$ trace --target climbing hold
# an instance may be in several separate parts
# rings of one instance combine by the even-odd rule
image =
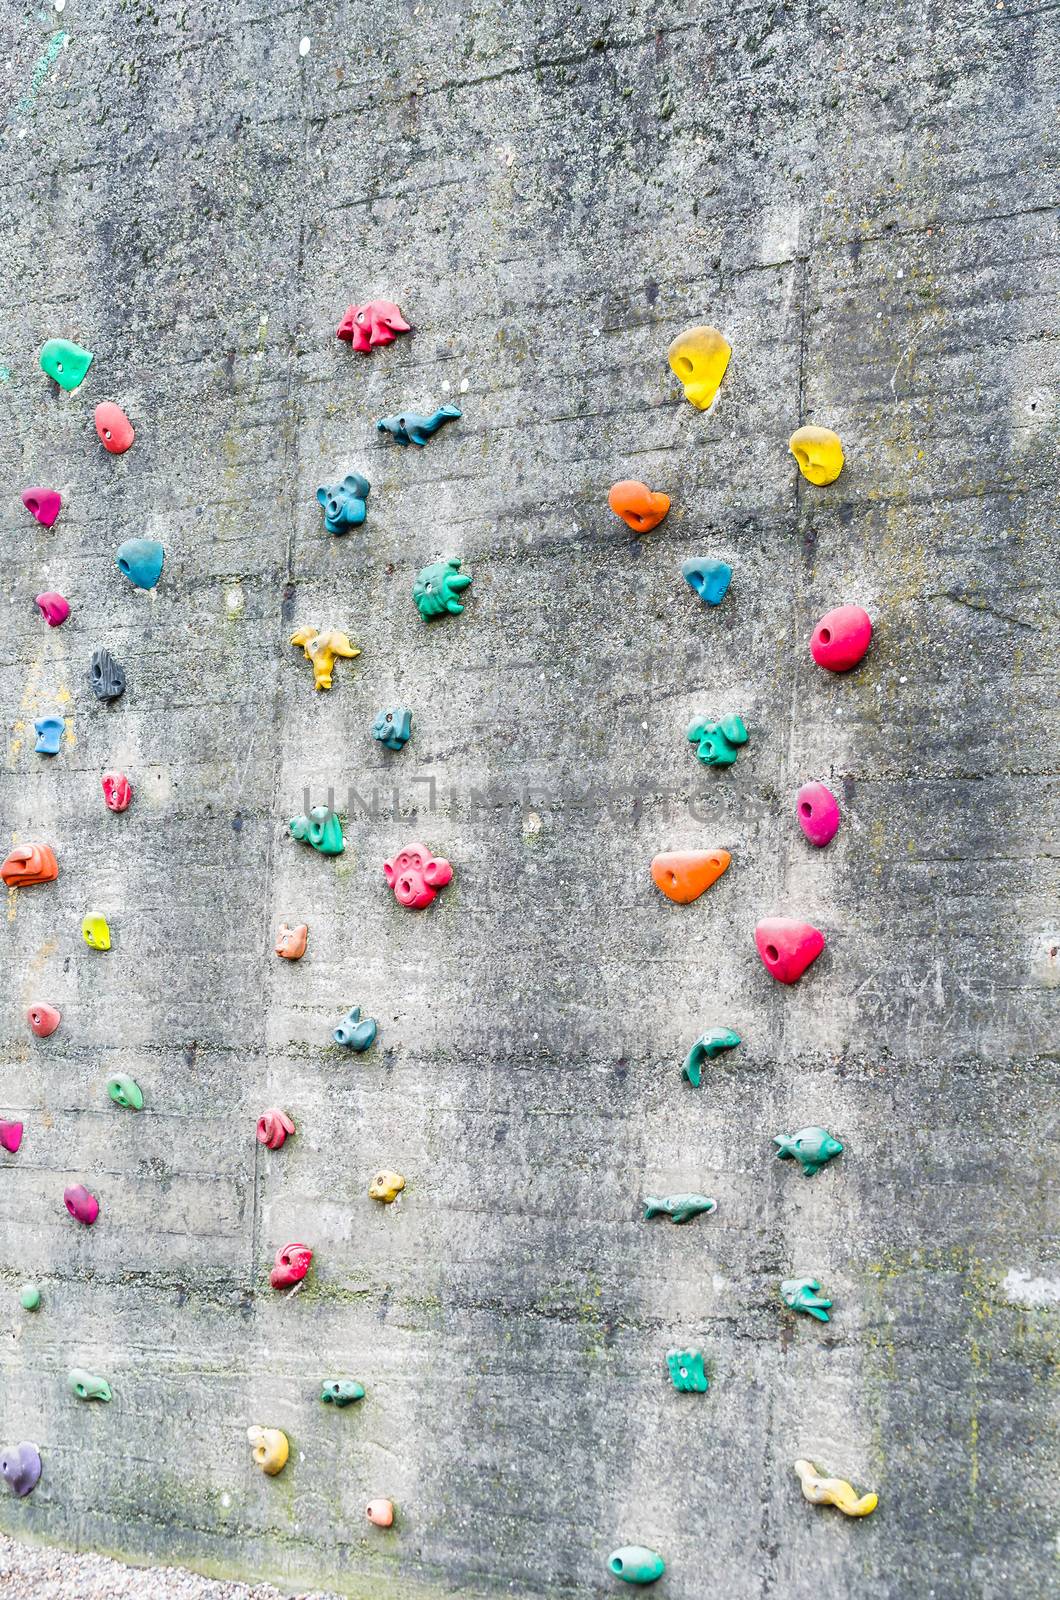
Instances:
[[[269,1108],[258,1120],[256,1130],[257,1140],[271,1150],[281,1148],[287,1137],[295,1133],[295,1123],[281,1108]]]
[[[39,353],[39,362],[42,370],[66,391],[74,391],[83,381],[94,358],[92,352],[66,339],[49,339]]]
[[[38,1448],[35,1444],[25,1441],[17,1445],[5,1448],[0,1456],[0,1474],[18,1497],[25,1497],[34,1489],[41,1475],[41,1460]]]
[[[58,866],[53,850],[47,845],[16,846],[8,854],[0,868],[0,877],[8,887],[27,886],[52,881],[58,877]]]
[[[377,300],[361,305],[349,305],[337,331],[337,338],[350,344],[353,351],[367,354],[372,347],[385,346],[393,342],[399,333],[412,331],[396,303],[383,300]]]
[[[82,936],[86,944],[93,949],[107,952],[111,947],[111,942],[109,926],[104,916],[98,913],[89,913],[82,920]]]
[[[0,1144],[4,1149],[13,1154],[19,1150],[23,1135],[23,1123],[15,1121],[0,1120]]]
[[[805,836],[812,845],[819,847],[827,845],[835,835],[839,827],[840,817],[837,801],[827,786],[819,782],[810,782],[800,787],[796,797],[796,817]]]
[[[98,1200],[84,1185],[79,1184],[67,1187],[64,1191],[64,1203],[71,1217],[87,1226],[91,1226],[97,1218],[100,1208]]]
[[[380,1527],[388,1527],[392,1525],[394,1518],[394,1505],[389,1499],[374,1499],[367,1504],[366,1513],[369,1522]]]
[[[35,487],[23,491],[21,496],[23,504],[31,513],[41,526],[48,528],[54,525],[62,505],[61,496],[58,491],[49,488]]]
[[[56,713],[47,715],[35,720],[34,725],[37,736],[34,752],[52,756],[59,752],[61,739],[65,728],[64,716]]]
[[[101,648],[93,652],[90,665],[89,678],[97,699],[105,701],[116,699],[124,692],[126,685],[124,670],[107,649]]]
[[[845,1480],[820,1476],[812,1463],[804,1459],[794,1461],[794,1469],[800,1480],[804,1497],[813,1504],[828,1504],[836,1507],[845,1515],[855,1517],[868,1515],[876,1509],[879,1497],[872,1491],[859,1497],[850,1483]]]
[[[841,440],[835,432],[826,428],[811,425],[807,425],[795,430],[789,441],[789,450],[795,456],[802,476],[813,484],[820,486],[827,485],[837,479],[845,462]]]
[[[810,642],[811,653],[817,664],[833,672],[845,672],[859,663],[868,649],[872,635],[872,623],[866,611],[859,606],[847,605],[833,609],[820,618],[814,629]]]
[[[829,1299],[821,1297],[818,1293],[820,1286],[819,1282],[809,1277],[799,1279],[783,1280],[780,1286],[780,1295],[787,1308],[805,1313],[826,1324],[829,1320],[828,1310],[834,1303]]]
[[[317,500],[324,510],[325,530],[331,534],[340,535],[365,521],[367,508],[366,500],[370,490],[370,482],[359,474],[351,473],[341,482],[330,487],[322,486],[317,489]]]
[[[109,453],[118,454],[125,453],[131,446],[135,438],[135,432],[127,416],[122,409],[112,402],[103,402],[95,408],[94,418],[97,434],[104,447]],[[153,584],[147,584],[140,587],[153,587]]]
[[[288,825],[291,836],[298,840],[309,844],[321,853],[335,855],[343,852],[345,847],[340,820],[337,814],[325,805],[313,807],[308,816],[300,815],[291,819]]]
[[[824,949],[825,941],[823,934],[810,924],[794,919],[777,918],[760,921],[755,930],[755,943],[763,963],[774,978],[785,984],[794,984]]]
[[[287,1463],[289,1452],[289,1442],[284,1430],[251,1426],[247,1431],[247,1438],[252,1448],[252,1457],[255,1464],[266,1474],[271,1476],[279,1473]]]
[[[321,1402],[343,1408],[365,1397],[365,1388],[359,1383],[352,1380],[331,1380],[324,1383],[320,1396]]]
[[[39,1037],[49,1037],[57,1028],[61,1020],[61,1013],[54,1007],[45,1003],[36,1003],[28,1009],[26,1015],[32,1032]]]
[[[682,383],[686,399],[703,411],[711,406],[728,365],[732,347],[718,329],[708,325],[701,325],[687,329],[672,341],[668,349],[668,359],[671,369]]]
[[[721,1052],[737,1047],[741,1042],[741,1037],[732,1030],[719,1027],[705,1032],[692,1046],[686,1058],[681,1075],[694,1087],[700,1087],[702,1067],[705,1060],[712,1060]]]
[[[384,1169],[377,1172],[371,1180],[368,1192],[370,1197],[388,1204],[394,1201],[399,1193],[405,1188],[405,1180],[402,1175],[390,1170]]]
[[[667,1216],[676,1224],[683,1224],[700,1214],[709,1214],[717,1209],[717,1204],[714,1199],[695,1193],[660,1198],[652,1195],[645,1196],[643,1201],[644,1209],[644,1220],[650,1220],[661,1215]]]
[[[637,480],[623,480],[614,484],[609,492],[608,503],[611,510],[635,532],[644,533],[652,530],[660,524],[670,509],[670,498],[664,493],[651,491],[645,484]]]
[[[609,1556],[608,1566],[612,1574],[628,1584],[646,1585],[656,1581],[665,1573],[665,1562],[657,1552],[642,1546],[620,1547]]]
[[[274,1259],[274,1265],[270,1272],[270,1285],[276,1289],[289,1287],[305,1278],[312,1260],[313,1252],[311,1248],[301,1243],[291,1243],[277,1250]]]
[[[132,797],[131,786],[127,777],[117,770],[108,770],[102,774],[101,784],[106,807],[113,812],[119,813],[127,809]]]
[[[49,627],[58,627],[66,620],[70,613],[70,605],[60,593],[53,591],[46,591],[36,596],[36,602]]]
[[[400,750],[410,738],[412,711],[404,707],[394,707],[379,711],[372,725],[372,736],[391,750]]]
[[[698,760],[705,765],[730,766],[737,760],[738,747],[746,743],[748,738],[746,727],[739,716],[731,715],[722,718],[719,723],[693,722],[687,730],[687,739],[697,747],[695,753]]]
[[[443,858],[433,858],[425,846],[413,842],[399,852],[393,859],[385,862],[383,869],[387,884],[391,887],[398,902],[407,908],[420,909],[429,905],[436,896],[437,891],[449,883],[453,875],[451,864]]]
[[[277,955],[288,960],[299,960],[304,954],[307,946],[308,926],[302,923],[292,928],[282,922],[277,933],[274,948]]]
[[[377,1025],[374,1019],[368,1018],[361,1019],[361,1010],[359,1006],[354,1006],[333,1030],[333,1041],[358,1053],[366,1051],[374,1041],[377,1035]]]
[[[379,432],[389,434],[398,445],[405,446],[413,444],[422,447],[447,422],[461,417],[462,413],[454,404],[444,404],[429,416],[409,411],[376,420],[376,427]]]
[[[21,1307],[27,1311],[35,1311],[39,1308],[41,1301],[41,1295],[38,1287],[34,1284],[25,1284],[20,1291],[19,1298]]]
[[[165,552],[160,542],[143,538],[135,538],[124,541],[118,548],[115,558],[119,569],[132,585],[143,590],[151,590],[157,585],[163,568]]]
[[[732,578],[732,567],[724,561],[693,557],[682,564],[681,573],[695,594],[705,603],[715,606],[720,603],[728,589]]]
[[[670,1375],[674,1388],[682,1392],[707,1392],[709,1384],[704,1368],[704,1358],[702,1352],[697,1350],[672,1350],[667,1353],[666,1359]]]
[[[448,614],[460,614],[464,608],[457,596],[472,583],[472,575],[460,573],[461,559],[453,559],[445,561],[439,561],[422,568],[415,579],[413,590],[414,601],[422,618],[427,620]]]
[[[812,1177],[830,1160],[842,1153],[843,1145],[822,1127],[810,1126],[799,1130],[791,1135],[774,1136],[773,1142],[777,1147],[776,1155],[778,1159],[795,1159],[801,1164],[805,1176]]]
[[[136,1111],[142,1110],[144,1102],[143,1094],[135,1079],[120,1073],[109,1079],[106,1086],[109,1097],[118,1106]]]
[[[651,876],[654,883],[668,899],[679,904],[692,903],[727,870],[731,860],[729,852],[718,849],[710,851],[685,851],[661,853],[653,858],[651,864]]]
[[[332,675],[336,658],[354,659],[361,654],[360,649],[352,644],[345,633],[339,630],[320,632],[314,627],[307,626],[299,629],[291,636],[290,644],[303,647],[305,657],[313,666],[315,690],[329,690],[332,685]]]
[[[106,1379],[92,1374],[80,1367],[69,1370],[67,1377],[67,1385],[73,1395],[82,1400],[97,1400],[108,1403],[112,1398],[112,1391]]]

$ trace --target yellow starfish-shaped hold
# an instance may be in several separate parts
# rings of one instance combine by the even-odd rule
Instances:
[[[878,1496],[872,1492],[859,1497],[850,1483],[845,1480],[820,1476],[811,1462],[801,1459],[794,1462],[794,1469],[800,1478],[804,1497],[812,1503],[834,1505],[847,1516],[865,1516],[874,1511],[878,1503]]]

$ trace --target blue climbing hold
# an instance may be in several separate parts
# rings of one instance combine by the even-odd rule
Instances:
[[[409,411],[376,420],[376,427],[379,432],[389,434],[398,445],[405,446],[412,444],[421,447],[447,422],[461,417],[461,410],[453,404],[444,404],[429,416]]]
[[[51,714],[37,719],[34,724],[37,735],[35,752],[52,756],[59,753],[60,743],[65,727],[64,719],[61,715]]]
[[[391,750],[400,750],[410,737],[412,712],[406,707],[393,707],[379,711],[372,725],[372,736]]]
[[[135,587],[146,590],[153,589],[157,584],[162,571],[164,559],[164,548],[159,542],[142,538],[135,538],[124,541],[116,553],[116,562],[121,572]]]
[[[366,500],[370,490],[370,482],[359,474],[351,473],[340,483],[330,486],[320,486],[317,491],[317,500],[324,510],[325,530],[336,535],[342,534],[365,521],[367,509]]]
[[[683,576],[698,597],[706,603],[715,606],[720,603],[728,589],[732,576],[732,569],[726,562],[693,557],[682,564],[681,571]]]
[[[358,1053],[365,1051],[372,1045],[377,1035],[377,1024],[373,1018],[362,1018],[360,1006],[354,1006],[333,1030],[333,1041]]]

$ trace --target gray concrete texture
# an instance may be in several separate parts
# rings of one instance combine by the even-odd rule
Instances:
[[[68,0],[4,15],[3,479],[2,833],[55,844],[59,882],[8,895],[2,927],[4,1107],[27,1131],[2,1173],[2,1438],[40,1443],[45,1474],[29,1500],[0,1499],[2,1527],[20,1537],[369,1597],[610,1596],[609,1551],[639,1541],[664,1553],[666,1600],[1044,1594],[1055,1560],[1056,1113],[1055,623],[1058,348],[1056,8],[1023,4],[810,4],[268,6]],[[700,320],[725,329],[735,354],[712,413],[688,406],[665,362],[669,339]],[[827,951],[797,988],[774,985],[754,954],[752,927],[768,913],[803,915],[826,930]],[[422,916],[399,909],[382,881],[382,860],[417,836],[454,863],[455,881]],[[847,678],[817,670],[806,645],[818,614],[861,602],[876,622],[871,655]],[[692,907],[668,904],[648,878],[655,851],[703,844],[733,852],[727,875]],[[475,575],[465,615],[427,627],[410,602],[416,568],[452,553]],[[348,302],[394,297],[418,331],[365,359],[333,336]],[[285,820],[328,789],[358,791],[341,861],[286,838]],[[881,1495],[876,1515],[856,1523],[803,1501],[791,1462],[801,1454]],[[288,636],[301,623],[345,628],[363,651],[322,695]],[[831,489],[803,484],[785,445],[802,420],[838,429],[848,465]],[[700,768],[684,737],[689,718],[742,713],[751,739],[728,772]],[[772,1135],[819,1121],[844,1140],[845,1154],[811,1182],[772,1156]],[[661,529],[634,541],[606,508],[609,484],[632,475],[672,494]],[[368,522],[344,539],[325,535],[314,490],[354,469],[372,480]],[[417,452],[376,436],[374,417],[457,399],[465,416]],[[816,853],[794,824],[794,790],[816,777],[840,795],[842,832]],[[79,339],[97,358],[79,392],[57,392],[35,360],[48,336]],[[154,594],[132,591],[112,559],[128,535],[161,538],[167,566]],[[690,554],[725,556],[736,571],[725,605],[708,613],[678,573]],[[743,1034],[695,1093],[679,1077],[688,1044],[713,1022]],[[712,1193],[719,1210],[683,1228],[639,1220],[643,1193]],[[827,1328],[780,1307],[779,1279],[815,1274],[836,1302]],[[291,1299],[267,1287],[273,1251],[298,1238],[316,1250],[311,1277]],[[244,1430],[255,1421],[287,1430],[292,1461],[273,1481],[252,1467]],[[329,1045],[332,1024],[357,1001],[381,1024],[374,1051],[352,1058]],[[127,408],[138,438],[120,459],[99,448],[91,409],[106,397]],[[674,1343],[706,1350],[711,1393],[677,1395],[663,1363]],[[369,738],[374,712],[397,699],[414,708],[413,741],[395,756]],[[97,705],[85,673],[99,644],[126,666],[125,698]],[[60,699],[71,724],[59,757],[33,754],[31,720]],[[255,1144],[255,1118],[273,1103],[294,1115],[298,1134],[274,1154]],[[71,1364],[107,1374],[114,1403],[79,1406],[63,1387]],[[56,485],[65,508],[49,533],[22,511],[21,488]],[[77,1180],[98,1192],[103,1214],[90,1231],[66,1217],[61,1190]],[[291,965],[271,953],[278,921],[309,921],[309,954]],[[322,1378],[360,1378],[368,1398],[344,1413],[318,1403]],[[98,775],[121,766],[136,790],[125,816],[104,811]],[[142,1115],[112,1107],[103,1085],[120,1068],[144,1087]],[[30,1037],[23,1007],[43,997],[64,1012],[51,1040]],[[98,956],[78,936],[86,909],[109,915],[115,948]],[[67,593],[71,620],[49,632],[32,603],[41,587]],[[409,1179],[393,1208],[366,1198],[377,1165]],[[393,1531],[365,1523],[370,1495],[397,1502]],[[44,1292],[34,1317],[16,1299],[27,1277]]]

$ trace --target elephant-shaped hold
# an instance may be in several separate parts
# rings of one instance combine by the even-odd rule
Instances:
[[[295,646],[303,646],[305,658],[313,665],[315,690],[331,689],[333,668],[337,658],[354,659],[361,653],[360,649],[352,644],[345,633],[339,630],[321,631],[311,626],[299,628],[291,637],[290,643]]]

